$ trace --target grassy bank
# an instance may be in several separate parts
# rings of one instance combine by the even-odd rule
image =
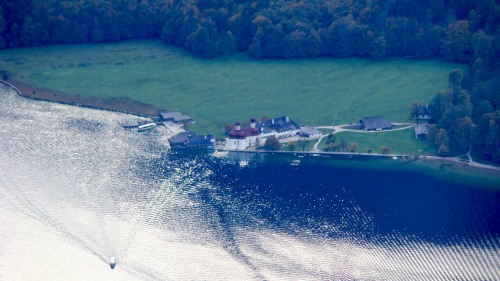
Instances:
[[[395,131],[385,131],[365,133],[361,132],[341,132],[334,135],[337,143],[340,143],[342,139],[347,143],[347,148],[353,142],[357,143],[359,147],[357,151],[365,153],[369,150],[373,153],[381,153],[380,146],[386,146],[390,149],[389,154],[422,155],[434,155],[436,150],[425,141],[416,140],[414,135],[413,128],[408,129]],[[321,149],[326,148],[328,139],[326,136],[317,148]]]
[[[408,117],[409,106],[414,100],[428,101],[441,89],[446,87],[448,73],[452,70],[463,66],[439,61],[398,59],[385,61],[374,61],[361,59],[253,60],[243,55],[208,60],[198,59],[177,48],[166,46],[158,41],[132,41],[113,44],[57,46],[37,48],[6,50],[0,52],[1,69],[9,70],[11,78],[80,97],[127,98],[154,105],[158,108],[181,111],[192,116],[198,122],[191,129],[201,132],[221,133],[224,124],[247,119],[251,116],[275,116],[290,115],[301,124],[316,125],[327,125],[357,122],[361,116],[382,115],[392,121],[405,121]]]

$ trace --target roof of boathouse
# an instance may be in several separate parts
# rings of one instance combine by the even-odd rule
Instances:
[[[160,114],[160,118],[163,120],[172,120],[176,122],[187,121],[192,120],[192,118],[190,116],[182,114],[183,113],[177,112],[163,112],[161,113]]]
[[[169,141],[172,147],[213,147],[213,142],[214,144],[215,139],[213,135],[198,135],[193,132],[187,131],[178,134],[172,137]]]
[[[193,135],[193,133],[188,131],[184,132],[182,132],[170,138],[169,141],[171,145],[179,145],[183,144],[188,140],[189,136]]]
[[[186,144],[187,147],[208,147],[213,146],[215,139],[213,135],[189,135]]]

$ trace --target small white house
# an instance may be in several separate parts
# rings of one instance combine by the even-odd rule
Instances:
[[[321,135],[321,131],[313,127],[302,127],[299,132],[299,135],[303,137],[310,138],[320,137]]]

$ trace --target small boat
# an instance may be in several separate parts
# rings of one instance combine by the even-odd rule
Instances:
[[[111,269],[114,269],[116,265],[116,259],[113,255],[110,259],[110,265]]]
[[[154,128],[155,126],[156,128],[156,123],[151,122],[151,123],[144,124],[137,127],[137,129],[139,132],[144,131],[150,130]]]

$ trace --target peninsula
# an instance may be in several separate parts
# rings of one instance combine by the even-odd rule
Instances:
[[[351,132],[363,134],[378,133],[383,129],[377,127],[369,128],[360,121],[360,127],[349,124],[332,126],[304,127],[300,128],[296,123],[287,116],[280,118],[263,120],[260,130],[264,131],[264,127],[268,126],[264,134],[256,133],[252,130],[241,130],[241,122],[236,122],[235,126],[228,139],[222,140],[213,144],[211,135],[207,142],[207,136],[194,138],[192,148],[200,147],[198,143],[204,148],[208,147],[223,151],[258,153],[278,153],[311,154],[341,155],[350,157],[386,157],[408,161],[422,159],[446,161],[454,162],[473,167],[500,171],[500,167],[479,163],[473,160],[469,151],[465,156],[449,157],[441,157],[433,155],[423,155],[393,154],[389,153],[390,149],[381,146],[380,153],[370,151],[366,152],[357,152],[357,144],[350,144],[349,151],[345,151],[346,143],[338,145],[343,146],[342,151],[332,151],[317,149],[325,138],[330,138],[335,134],[342,132]],[[1,79],[0,82],[15,90],[18,95],[27,98],[65,104],[126,113],[155,118],[153,115],[161,110],[149,105],[142,104],[133,100],[115,103],[97,99],[86,99],[58,93],[49,90],[37,88],[21,82],[10,83]],[[174,135],[181,135],[186,132],[183,128],[186,123],[173,121],[164,117],[166,113],[160,113],[160,118],[164,121],[159,123],[165,126]],[[412,123],[392,123],[382,120],[387,127],[383,128],[386,132],[412,129],[417,125]],[[244,147],[230,143],[232,139],[245,142]],[[278,142],[272,146],[267,143],[265,139],[276,139]],[[256,129],[255,118],[250,119],[250,129]],[[181,143],[185,143],[190,134],[182,135]],[[301,150],[296,147],[296,142],[302,142]],[[314,144],[306,150],[306,142]],[[330,134],[324,134],[319,130],[328,130]],[[25,91],[32,94],[26,94]]]

